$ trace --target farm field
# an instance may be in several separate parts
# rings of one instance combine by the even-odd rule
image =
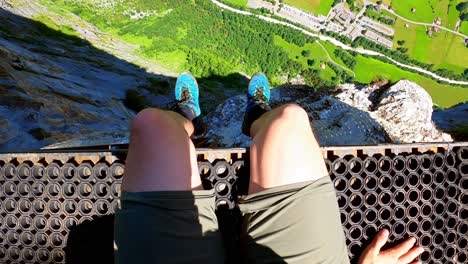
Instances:
[[[414,21],[428,23],[432,23],[439,16],[442,20],[442,25],[450,29],[454,29],[456,21],[458,20],[459,14],[458,10],[456,10],[456,5],[461,2],[464,2],[464,0],[424,0],[420,1],[396,0],[384,0],[383,4],[390,6],[394,9],[396,13],[403,17]],[[411,8],[416,8],[415,13],[411,12]],[[376,3],[379,0],[370,0],[370,2]]]
[[[393,0],[391,5],[395,12],[400,15],[408,19],[420,22],[431,23],[435,18],[436,14],[434,13],[432,8],[437,1],[437,0],[412,1],[402,0]],[[416,12],[411,12],[412,7],[416,9]],[[447,0],[442,0],[445,1]]]
[[[242,6],[243,7],[247,5],[248,0],[224,0],[224,1],[229,3],[232,4],[239,6]]]
[[[466,22],[463,22],[460,28],[460,32],[463,34],[468,35],[468,21],[464,21]]]
[[[356,82],[368,83],[378,79],[387,79],[393,82],[395,82],[401,79],[407,79],[415,82],[426,89],[426,90],[431,96],[434,103],[443,108],[450,107],[464,101],[468,101],[468,89],[463,87],[453,86],[438,83],[430,78],[406,71],[394,65],[372,58],[365,57],[361,55],[357,55],[356,58],[357,63],[354,69],[356,76]],[[345,66],[341,61],[333,56],[333,52],[338,47],[326,42],[321,42],[335,61],[341,65]]]
[[[71,11],[109,33],[114,37],[139,46],[135,53],[177,72],[190,70],[196,77],[221,77],[240,72],[250,75],[258,71],[263,71],[273,80],[277,80],[274,85],[284,84],[283,76],[308,76],[311,84],[330,86],[342,83],[346,80],[352,81],[353,74],[340,68],[330,66],[323,70],[319,70],[321,61],[329,61],[327,54],[314,39],[306,36],[298,31],[283,26],[270,24],[251,16],[244,16],[230,12],[224,12],[209,1],[176,0],[168,2],[159,2],[158,6],[145,2],[133,7],[145,10],[152,10],[156,8],[161,15],[134,20],[122,15],[112,15],[114,10],[106,9],[95,12],[92,4],[72,4],[65,0],[56,0],[55,5]],[[432,95],[434,103],[442,107],[449,107],[461,102],[468,101],[468,88],[440,84],[429,78],[399,68],[391,64],[358,55],[354,58],[346,52],[345,57],[333,53],[338,48],[327,42],[319,42],[326,48],[333,61],[349,69],[344,62],[350,65],[349,57],[357,62],[353,70],[356,75],[354,81],[368,83],[382,77],[394,81],[404,78],[414,81],[426,89]],[[460,73],[466,66],[463,60],[466,56],[467,49],[460,45],[457,38],[447,38],[441,34],[432,39],[425,35],[424,27],[411,26],[407,30],[397,19],[395,40],[404,39],[409,54],[424,62],[439,63],[435,68],[440,66]],[[132,1],[122,3],[119,8],[125,9],[134,6]],[[320,1],[319,6],[326,2]]]
[[[283,2],[301,9],[308,12],[315,14],[327,15],[331,8],[333,3],[333,0],[312,0],[314,1],[308,0],[283,0]]]
[[[430,36],[426,32],[426,27],[413,24],[409,24],[398,18],[394,26],[395,31],[394,44],[394,48],[400,47],[397,42],[404,39],[405,44],[400,46],[408,49],[407,55],[419,61],[427,63],[434,64],[436,69],[443,67],[460,73],[466,66],[466,61],[464,58],[468,57],[468,49],[465,47],[463,38],[457,35],[441,31]],[[404,26],[408,24],[408,29]]]
[[[278,36],[275,36],[274,43],[284,49],[288,54],[289,58],[300,63],[304,68],[318,69],[320,72],[320,77],[325,80],[331,80],[335,76],[336,76],[335,72],[328,67],[324,70],[320,69],[320,63],[329,61],[328,57],[322,48],[316,43],[308,43],[302,47],[288,42]],[[308,51],[310,55],[306,57],[301,54],[305,51]],[[313,60],[314,62],[313,66],[308,65],[308,60]]]
[[[431,96],[434,104],[444,108],[452,106],[460,102],[467,101],[468,99],[468,89],[461,87],[440,84],[427,77],[421,76],[414,73],[405,71],[393,65],[371,58],[367,58],[360,55],[356,56],[357,62],[355,69],[356,75],[356,81],[364,83],[368,83],[374,80],[381,78],[387,79],[393,82],[403,79],[407,79],[415,82],[424,88]]]

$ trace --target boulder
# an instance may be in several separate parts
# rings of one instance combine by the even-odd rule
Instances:
[[[389,135],[392,141],[405,143],[416,142],[442,142],[453,141],[450,135],[444,133],[438,130],[432,121],[433,104],[432,99],[428,93],[421,87],[415,83],[405,80],[401,80],[389,88],[386,92],[382,94],[380,101],[376,107],[375,116],[376,121],[380,123],[385,129]]]
[[[283,104],[290,103],[296,103],[305,109],[308,113],[311,125],[318,140],[321,145],[347,145],[374,144],[390,141],[387,135],[380,125],[371,118],[368,113],[344,103],[337,99],[330,96],[322,96],[317,93],[300,89],[278,88],[272,91],[272,96],[271,103],[273,107]],[[250,143],[250,139],[242,134],[241,129],[246,102],[246,98],[243,94],[229,99],[225,102],[218,106],[216,110],[207,116],[206,121],[208,125],[208,130],[207,137],[210,138],[211,147],[247,147]]]
[[[282,104],[291,103],[298,104],[306,110],[309,116],[311,125],[318,141],[322,145],[364,145],[397,142],[403,143],[420,142],[443,142],[452,141],[451,136],[438,130],[432,121],[432,99],[424,89],[415,83],[406,80],[402,80],[390,87],[380,84],[374,84],[363,86],[358,86],[354,84],[346,84],[338,86],[334,92],[313,91],[305,89],[277,88],[272,91],[271,105],[274,107]],[[247,147],[250,143],[250,139],[240,133],[246,100],[245,95],[239,95],[231,98],[218,106],[216,110],[207,116],[208,131],[207,135],[211,147]]]

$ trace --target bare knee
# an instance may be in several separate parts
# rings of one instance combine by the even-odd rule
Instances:
[[[309,126],[309,120],[307,112],[301,107],[299,105],[295,104],[288,104],[281,106],[279,109],[279,114],[278,118],[283,122],[287,122],[288,123],[292,122],[296,124],[301,123],[308,124]]]
[[[160,128],[156,130],[163,129],[168,126],[165,125],[169,120],[166,113],[162,110],[154,108],[148,108],[139,112],[136,117],[132,120],[130,130],[133,135],[142,133],[148,131],[155,130],[155,128]]]

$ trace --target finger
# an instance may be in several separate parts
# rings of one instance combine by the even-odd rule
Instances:
[[[405,241],[394,247],[389,249],[384,253],[389,254],[390,254],[399,258],[400,257],[408,252],[414,245],[416,241],[416,239],[411,237],[411,238],[406,239]]]
[[[422,247],[416,246],[411,249],[406,253],[399,258],[398,263],[399,264],[406,264],[411,262],[415,263],[419,262],[417,260],[415,261],[415,260],[418,256],[424,252],[424,250]],[[413,262],[414,260],[415,262]]]
[[[388,239],[389,235],[389,231],[386,229],[382,229],[376,236],[372,242],[371,247],[370,245],[370,250],[376,255],[380,252],[381,248],[385,245]]]

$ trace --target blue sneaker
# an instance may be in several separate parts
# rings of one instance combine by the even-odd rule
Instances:
[[[177,104],[174,111],[180,114],[192,122],[195,130],[192,136],[192,140],[196,146],[203,144],[205,139],[204,135],[206,132],[206,126],[203,121],[201,115],[201,111],[199,103],[199,91],[198,84],[196,80],[191,73],[186,72],[181,74],[178,78],[176,82],[175,91],[175,99]]]
[[[242,127],[242,131],[245,135],[250,136],[250,129],[252,124],[256,120],[262,115],[272,109],[269,104],[270,100],[270,86],[267,77],[262,73],[256,73],[252,78],[250,82],[248,87],[247,98],[247,105],[245,113]]]
[[[201,110],[199,104],[199,92],[198,85],[196,80],[191,73],[184,72],[186,73],[181,73],[176,82],[175,91],[175,98],[178,107],[177,111],[189,120],[192,121],[201,115]]]

